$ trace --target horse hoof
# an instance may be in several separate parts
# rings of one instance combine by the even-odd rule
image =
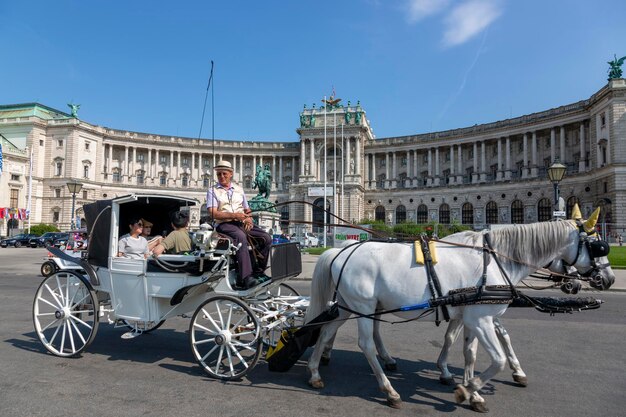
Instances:
[[[469,391],[462,385],[457,385],[454,391],[455,399],[455,400],[457,404],[461,404],[467,400],[469,399],[470,395]]]
[[[439,379],[440,384],[448,386],[451,386],[455,385],[455,381],[453,377],[446,377],[440,376]]]
[[[325,366],[327,366],[330,362],[330,357],[326,357],[322,356],[320,359],[320,365]]]
[[[489,410],[486,406],[486,402],[471,401],[470,404],[472,410],[476,412],[482,413],[486,413],[490,411]]]
[[[322,380],[320,379],[316,380],[309,380],[309,385],[315,389],[320,389],[324,388],[324,384]]]
[[[513,380],[519,385],[523,387],[527,387],[528,383],[528,379],[526,376],[522,376],[513,374]]]
[[[402,407],[402,401],[400,397],[396,398],[398,399],[390,398],[388,398],[387,401],[387,405],[392,408],[397,409],[401,409]]]
[[[397,363],[395,362],[391,363],[386,363],[384,366],[385,370],[394,372],[397,371]]]

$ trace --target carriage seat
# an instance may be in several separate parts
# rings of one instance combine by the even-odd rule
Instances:
[[[158,257],[158,260],[154,258],[147,258],[147,272],[157,272],[186,273],[195,276],[199,276],[206,272],[210,271],[218,260],[208,256],[204,258],[204,262],[201,262],[200,258],[194,255],[176,254],[163,254]]]

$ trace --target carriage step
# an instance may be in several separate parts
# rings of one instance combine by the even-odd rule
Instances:
[[[144,333],[140,331],[136,331],[132,330],[133,331],[129,331],[121,335],[121,338],[126,340],[135,338],[143,334]]]

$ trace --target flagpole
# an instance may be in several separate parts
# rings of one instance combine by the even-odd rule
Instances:
[[[328,246],[327,245],[327,238],[326,234],[327,220],[327,169],[326,165],[327,161],[327,117],[326,119],[327,111],[327,107],[326,96],[324,96],[324,159],[323,163],[324,173],[324,190],[323,213],[323,237],[324,247]]]
[[[343,220],[344,216],[344,204],[345,206],[344,193],[345,171],[346,158],[344,138],[344,123],[342,122],[341,128],[342,150],[342,167],[341,172],[342,170],[341,187],[341,217]]]
[[[337,162],[336,158],[337,148],[336,144],[337,140],[336,117],[336,109],[333,109],[334,122],[334,134],[333,157],[333,169],[334,173],[333,178],[333,215],[337,213],[338,202],[337,189]],[[336,233],[336,227],[333,227],[333,238]]]
[[[33,147],[31,146],[29,158],[29,170],[28,191],[28,195],[27,208],[26,213],[28,217],[28,232],[30,235],[31,229],[31,211],[32,205],[31,207],[32,195],[32,171],[33,163],[32,165],[33,153]]]

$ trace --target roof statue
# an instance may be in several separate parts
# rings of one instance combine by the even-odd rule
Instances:
[[[622,71],[621,67],[626,59],[626,56],[623,57],[619,59],[618,60],[615,54],[614,56],[614,60],[607,63],[611,66],[610,67],[608,71],[608,80],[622,78]]]
[[[70,107],[71,111],[71,117],[78,118],[77,113],[81,105],[79,104],[68,103],[67,106]]]

